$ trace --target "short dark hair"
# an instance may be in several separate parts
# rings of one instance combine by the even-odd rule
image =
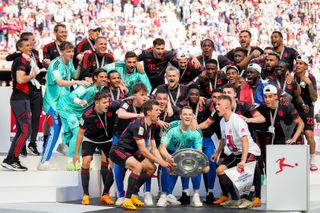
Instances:
[[[206,68],[208,64],[214,64],[218,65],[218,63],[216,59],[210,59],[206,60]]]
[[[269,56],[271,56],[269,55],[274,56],[279,60],[281,59],[278,53],[274,52],[271,53],[267,55]]]
[[[95,69],[92,75],[93,82],[94,80],[95,82],[94,77],[97,77],[100,73],[105,72],[107,72],[105,70],[101,68],[96,68],[98,69]]]
[[[144,104],[142,108],[143,110],[144,115],[146,116],[148,111],[151,111],[152,110],[154,105],[159,105],[159,102],[153,99],[148,100],[145,104]]]
[[[98,101],[104,98],[108,99],[108,97],[107,93],[99,91],[100,92],[97,92],[94,96],[94,101]]]
[[[216,88],[212,90],[212,94],[215,93],[219,92],[217,93],[223,93],[222,89],[219,87],[220,88]]]
[[[269,46],[265,48],[263,49],[265,50],[274,50],[274,48]]]
[[[16,49],[19,50],[19,48],[24,44],[22,43],[26,42],[28,41],[25,39],[19,39],[16,43]]]
[[[165,41],[161,38],[157,38],[153,40],[153,46],[160,45],[165,45]]]
[[[115,70],[112,70],[108,72],[107,77],[109,79],[111,75],[111,74],[116,73],[120,76],[119,72]]]
[[[246,56],[248,52],[248,50],[242,47],[238,47],[234,49],[233,52],[236,53],[234,52],[239,52],[239,51],[244,53]]]
[[[214,48],[214,42],[210,39],[207,38],[207,39],[202,40],[200,44],[201,48],[204,44],[204,42],[209,41]]]
[[[33,36],[33,33],[29,32],[24,32],[20,34],[20,39],[28,40],[28,37]]]
[[[56,33],[57,32],[59,27],[66,28],[66,25],[61,23],[59,23],[55,25],[54,28],[54,32]]]
[[[132,51],[127,51],[129,52],[126,52],[125,56],[125,60],[129,58],[136,57],[137,57],[136,53]]]
[[[197,84],[192,84],[190,85],[189,85],[187,89],[187,93],[189,93],[191,89],[195,89],[200,90]]]
[[[132,88],[132,94],[135,94],[139,92],[140,91],[142,91],[148,93],[148,90],[145,84],[140,82],[136,83]]]
[[[181,115],[183,110],[186,109],[188,109],[192,111],[193,113],[193,111],[192,107],[188,106],[183,106],[179,111],[179,115]]]
[[[231,105],[232,103],[232,99],[227,95],[222,95],[218,97],[218,100],[227,100]]]
[[[241,30],[239,34],[244,33],[248,33],[248,34],[251,39],[252,35],[251,32],[248,30]]]
[[[277,34],[282,38],[283,38],[283,34],[279,31],[273,31],[272,34]]]
[[[61,51],[63,51],[67,49],[74,49],[75,47],[71,42],[67,41],[63,41],[60,46]]]
[[[155,93],[155,96],[157,96],[157,94],[167,94],[168,96],[168,93],[166,89],[162,87],[159,88],[158,87]]]

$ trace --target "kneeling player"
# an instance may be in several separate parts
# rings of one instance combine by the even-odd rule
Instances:
[[[153,125],[158,121],[160,113],[161,113],[158,102],[154,100],[150,100],[145,103],[143,108],[144,118],[139,118],[129,124],[129,125],[120,137],[119,142],[113,145],[110,152],[110,159],[121,167],[132,171],[129,177],[127,191],[125,200],[122,205],[123,208],[130,210],[136,210],[136,206],[144,206],[144,203],[140,201],[136,195],[138,193],[139,189],[146,180],[152,176],[156,169],[156,167],[153,162],[157,163],[161,166],[166,168],[171,167],[169,163],[163,160],[156,146],[154,135],[155,130]]]

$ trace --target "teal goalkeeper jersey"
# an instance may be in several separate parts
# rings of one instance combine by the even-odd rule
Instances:
[[[69,95],[70,93],[70,87],[62,87],[60,86],[55,82],[59,79],[66,80],[70,80],[75,77],[76,73],[76,71],[73,65],[73,62],[71,61],[66,65],[62,62],[60,57],[58,57],[51,62],[48,68],[48,69],[46,77],[47,80],[43,106],[44,104],[44,110],[47,114],[51,106],[56,112],[57,108],[57,103],[60,99]]]
[[[138,73],[135,67],[133,73],[129,74],[126,71],[126,65],[124,61],[118,61],[113,63],[105,65],[105,66],[102,68],[108,72],[109,72],[112,70],[113,70],[117,71],[120,75],[121,80],[124,82],[129,91],[128,94],[129,96],[132,95],[132,89],[133,85],[139,82],[141,82],[145,84],[150,94],[152,88],[149,80],[145,72],[143,73]]]
[[[180,128],[181,121],[179,119],[178,121],[174,121],[170,123],[170,126],[163,135],[161,139],[161,144],[163,144],[167,145],[167,150],[173,152],[186,148],[193,148],[197,150],[202,150],[202,134],[201,130],[198,129],[192,132],[191,125],[188,131],[182,131]]]
[[[64,110],[69,112],[73,114],[77,114],[81,116],[84,111],[88,106],[89,105],[93,104],[94,100],[94,96],[98,91],[102,91],[103,87],[97,88],[95,84],[88,86],[79,86],[72,92],[67,96],[66,96],[59,100],[58,104],[57,105],[57,111]],[[74,103],[74,98],[79,98],[77,99],[85,100],[88,104],[87,106],[83,106],[83,107],[76,103]]]

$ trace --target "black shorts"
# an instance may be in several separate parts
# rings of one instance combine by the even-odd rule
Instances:
[[[129,157],[133,156],[137,160],[140,162],[144,160],[145,159],[143,155],[141,153],[137,152],[133,154],[125,151],[123,148],[116,146],[112,146],[109,154],[111,161],[117,164],[122,168],[125,168],[126,161]]]
[[[96,148],[97,148],[102,151],[107,156],[105,157],[109,158],[109,154],[111,146],[112,145],[111,142],[107,143],[94,143],[87,141],[83,141],[82,146],[82,156],[92,156]]]
[[[303,111],[298,110],[300,111],[298,111],[299,115],[303,121],[305,125],[304,128],[304,130],[312,130],[313,132],[314,126],[314,108],[313,106],[309,106],[309,111],[310,112],[306,113]]]
[[[237,165],[241,160],[241,155],[237,155],[237,156],[233,154],[229,154],[231,155],[225,157],[225,158],[221,164],[222,166],[222,164],[226,166],[227,168],[231,168],[237,166]],[[257,164],[255,165],[258,165],[259,156],[256,156],[250,153],[249,152],[247,158],[246,163],[251,162],[255,160],[257,161]]]

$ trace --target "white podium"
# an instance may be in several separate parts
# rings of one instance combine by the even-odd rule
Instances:
[[[267,210],[300,211],[307,211],[309,208],[309,162],[309,145],[267,145],[267,193],[266,202]]]

